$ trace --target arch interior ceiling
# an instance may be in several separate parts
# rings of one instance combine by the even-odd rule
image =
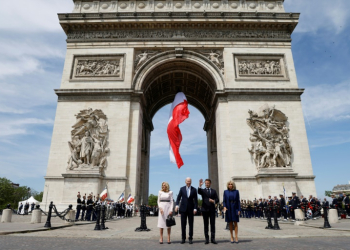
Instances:
[[[184,61],[176,60],[175,61],[163,64],[153,69],[151,73],[149,73],[144,82],[143,87],[144,99],[146,103],[146,110],[150,116],[152,118],[158,110],[167,104],[172,103],[176,93],[180,90],[185,94],[189,103],[197,108],[203,115],[206,120],[210,117],[210,113],[216,87],[213,79],[207,71],[194,63]]]

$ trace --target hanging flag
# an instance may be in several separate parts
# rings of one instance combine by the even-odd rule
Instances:
[[[131,203],[135,200],[134,199],[131,195],[130,193],[129,196],[127,200],[127,203]]]
[[[118,202],[124,202],[124,193],[122,193],[118,199]]]
[[[167,131],[168,136],[170,145],[169,147],[170,159],[171,162],[177,164],[178,168],[181,168],[184,164],[179,151],[180,146],[182,139],[181,130],[180,132],[179,126],[184,120],[188,118],[190,113],[188,109],[188,104],[186,96],[183,92],[176,93],[176,95],[171,107],[168,124]]]
[[[107,197],[107,187],[105,187],[105,189],[101,192],[100,197],[103,202]]]

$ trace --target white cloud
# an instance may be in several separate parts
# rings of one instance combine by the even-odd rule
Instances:
[[[300,22],[297,27],[295,32],[316,32],[322,29],[326,29],[330,31],[338,33],[342,31],[348,25],[350,8],[349,0],[339,0],[335,1],[327,0],[286,0],[284,4],[285,8],[287,12],[296,12],[301,13]]]
[[[303,103],[304,113],[308,121],[312,122],[321,121],[337,121],[346,119],[350,119],[350,80],[345,82],[333,85],[329,84],[323,84],[307,88],[304,95],[302,97]]]
[[[72,12],[73,8],[73,0],[18,0],[16,1],[2,1],[0,11],[0,30],[7,31],[13,31],[26,33],[33,32],[35,33],[40,32],[53,32],[61,30],[57,16],[57,13],[68,13]]]
[[[0,138],[3,137],[12,136],[16,135],[27,134],[29,133],[28,126],[33,125],[37,125],[35,126],[42,125],[47,125],[52,126],[54,122],[52,119],[47,119],[27,118],[23,118],[25,119],[7,120],[3,120],[0,124]]]

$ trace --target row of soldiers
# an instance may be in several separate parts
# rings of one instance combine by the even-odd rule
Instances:
[[[92,194],[89,194],[86,200],[86,193],[82,198],[79,192],[77,196],[76,216],[75,220],[96,221],[97,220],[95,209],[97,205],[105,205],[107,208],[107,218],[112,218],[113,216],[117,216],[117,218],[131,217],[133,213],[133,209],[134,209],[132,204],[127,204],[124,202],[110,202],[101,200],[99,195],[93,197]],[[79,216],[81,212],[81,217]]]
[[[287,202],[284,195],[280,194],[278,200],[277,196],[272,197],[270,196],[266,199],[259,198],[259,200],[255,199],[254,201],[246,200],[241,200],[241,209],[242,211],[240,217],[247,218],[266,219],[271,211],[271,208],[274,207],[277,209],[278,218],[287,221],[289,217],[290,221],[295,221],[295,209],[302,209],[305,214],[305,218],[311,218],[315,219],[321,217],[321,203],[319,199],[310,195],[308,200],[303,195],[299,198],[294,191],[291,196],[289,196]],[[307,215],[308,211],[312,214]]]

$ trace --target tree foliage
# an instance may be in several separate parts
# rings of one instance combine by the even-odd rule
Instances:
[[[29,198],[31,193],[29,188],[25,186],[19,187],[13,187],[12,182],[9,180],[5,178],[0,178],[0,209],[5,209],[7,204],[11,204],[12,209],[13,208],[17,208],[19,200],[20,201],[22,201]]]
[[[331,197],[332,191],[327,191],[326,189],[325,194],[326,197]]]
[[[158,196],[151,194],[150,194],[148,198],[148,205],[151,206],[156,206],[157,204]]]

